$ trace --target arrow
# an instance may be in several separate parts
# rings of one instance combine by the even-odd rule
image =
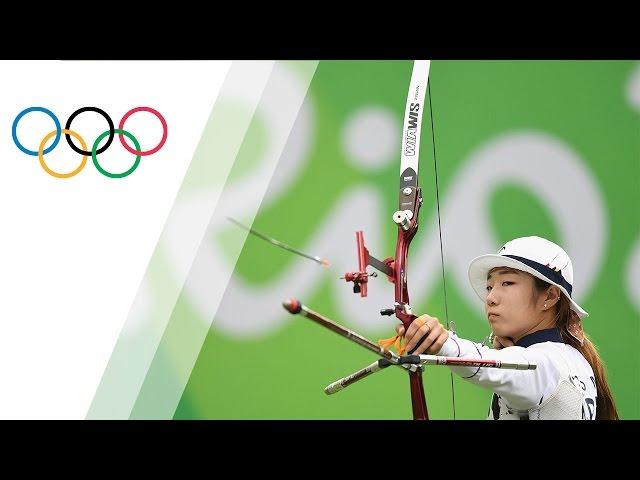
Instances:
[[[329,267],[330,263],[329,261],[320,257],[316,256],[309,255],[273,238],[261,233],[250,227],[246,226],[234,219],[230,217],[225,217],[230,221],[260,238],[274,245],[284,249],[288,251],[311,260],[325,267]]]

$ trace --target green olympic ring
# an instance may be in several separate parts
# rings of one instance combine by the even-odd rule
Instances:
[[[129,170],[121,173],[111,173],[102,168],[97,159],[97,150],[101,140],[112,133],[108,130],[98,136],[93,145],[91,153],[93,162],[98,171],[105,176],[112,178],[122,178],[127,176],[134,172],[140,163],[141,155],[137,155],[134,163]],[[136,138],[129,132],[121,129],[114,129],[113,132],[127,136],[134,144],[137,151],[140,151],[140,145]]]

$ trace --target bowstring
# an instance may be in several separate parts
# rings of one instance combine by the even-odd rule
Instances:
[[[444,262],[442,234],[439,199],[438,179],[437,168],[436,146],[435,135],[435,126],[432,107],[431,84],[431,78],[429,78],[427,88],[429,95],[429,105],[432,128],[432,140],[434,160],[436,195],[437,210],[441,259],[445,306],[445,313],[447,328],[450,331],[450,325],[448,311],[448,307],[446,289],[446,283],[444,267]],[[455,397],[453,373],[450,370],[453,411],[453,419],[456,420]]]

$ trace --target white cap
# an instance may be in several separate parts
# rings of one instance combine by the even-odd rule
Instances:
[[[488,272],[493,268],[502,266],[509,267],[529,273],[549,283],[558,287],[571,303],[571,309],[575,311],[580,318],[588,316],[587,312],[571,299],[573,284],[573,269],[571,260],[566,252],[558,245],[541,237],[529,236],[514,239],[508,242],[499,250],[498,254],[488,254],[474,258],[469,265],[468,275],[473,289],[483,302],[486,300],[487,294],[486,285]]]

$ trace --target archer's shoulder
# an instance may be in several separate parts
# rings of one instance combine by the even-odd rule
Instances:
[[[591,366],[583,355],[571,345],[557,342],[542,342],[530,346],[526,348],[527,352],[533,353],[542,359],[546,359],[547,368],[554,368],[561,371],[568,370],[573,373],[580,373],[591,377],[593,373]]]

